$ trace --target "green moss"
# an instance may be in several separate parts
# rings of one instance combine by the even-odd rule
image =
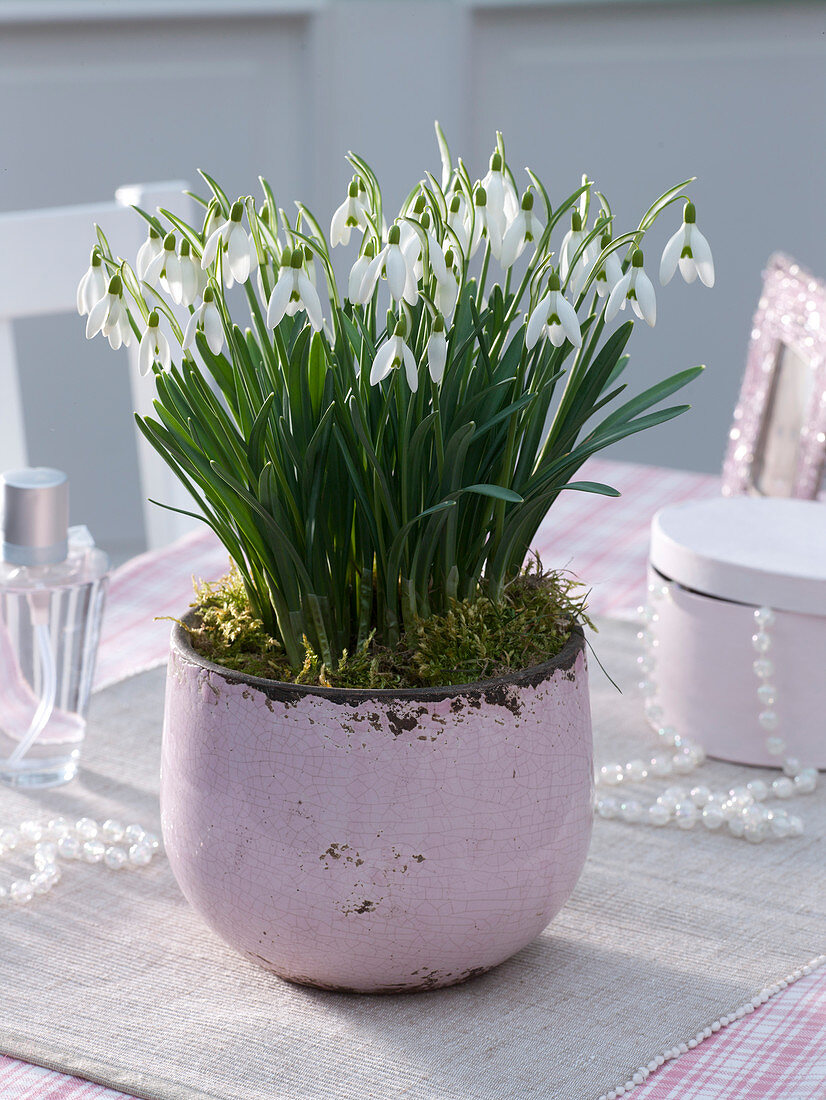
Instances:
[[[560,571],[544,572],[538,558],[506,587],[501,602],[495,603],[485,596],[452,602],[447,613],[420,620],[402,636],[400,644],[394,651],[377,644],[372,635],[358,648],[344,653],[336,668],[328,668],[305,640],[305,663],[297,675],[289,666],[281,643],[265,631],[262,622],[253,613],[240,575],[234,570],[216,583],[196,583],[196,626],[188,628],[195,650],[211,661],[248,674],[288,682],[356,688],[397,688],[438,686],[471,682],[534,666],[554,657],[563,648],[575,621],[591,625],[586,613],[586,596],[579,581]]]

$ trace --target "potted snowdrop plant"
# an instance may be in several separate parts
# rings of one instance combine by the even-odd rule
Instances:
[[[101,331],[114,347],[139,339],[141,369],[155,373],[155,415],[139,418],[141,430],[181,480],[230,555],[232,570],[222,582],[199,587],[196,607],[173,629],[162,763],[162,821],[170,862],[184,894],[217,932],[251,959],[296,982],[359,991],[423,989],[459,982],[500,962],[531,940],[565,902],[583,866],[591,829],[592,763],[584,639],[585,601],[572,578],[546,572],[528,554],[537,529],[562,491],[618,495],[611,487],[576,478],[585,459],[618,440],[676,417],[688,406],[661,404],[701,370],[689,368],[627,398],[629,320],[613,324],[625,307],[653,326],[657,299],[642,254],[659,215],[683,202],[683,224],[665,245],[659,275],[713,283],[713,261],[681,182],[654,201],[633,228],[620,232],[607,199],[588,178],[556,201],[533,171],[518,185],[500,136],[481,181],[453,158],[437,125],[442,170],[417,181],[393,218],[370,165],[353,153],[346,195],[326,230],[302,202],[288,215],[263,179],[261,196],[232,199],[206,173],[201,222],[189,224],[167,210],[141,211],[149,231],[134,267],[114,254],[100,231],[77,301],[90,337]]]

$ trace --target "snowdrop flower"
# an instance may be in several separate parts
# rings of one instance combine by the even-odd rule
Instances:
[[[556,272],[550,276],[547,294],[539,301],[529,318],[526,335],[526,348],[533,348],[544,333],[555,347],[560,347],[567,338],[574,347],[580,347],[582,342],[581,332],[575,310],[562,294],[560,287],[560,277]]]
[[[571,228],[563,239],[560,250],[560,276],[563,282],[567,280],[573,299],[578,298],[586,279],[592,263],[591,246],[587,246],[572,269],[572,263],[577,251],[588,236],[588,232],[584,229],[581,214],[575,211],[572,214],[572,223]]]
[[[452,249],[448,249],[444,255],[445,263],[445,278],[442,282],[437,279],[437,285],[434,298],[437,309],[446,317],[451,317],[455,308],[459,291],[458,280],[453,268],[454,256]]]
[[[685,281],[690,284],[698,277],[708,287],[713,287],[715,279],[714,265],[709,243],[696,226],[696,211],[693,203],[687,202],[685,206],[683,226],[668,241],[663,252],[660,267],[660,283],[664,286],[671,280],[678,266]]]
[[[400,226],[400,236],[399,245],[404,256],[407,269],[407,276],[405,292],[408,296],[412,293],[414,302],[417,298],[418,292],[418,283],[423,274],[423,265],[421,253],[422,246],[418,233],[413,228],[409,222],[403,222]]]
[[[92,308],[88,316],[86,330],[86,338],[91,340],[99,331],[108,339],[111,347],[116,351],[121,345],[130,346],[132,338],[132,331],[130,326],[128,312],[123,301],[123,286],[121,276],[116,273],[109,282],[108,291]]]
[[[152,286],[161,286],[164,291],[169,292],[168,274],[172,271],[173,277],[179,274],[180,270],[179,260],[176,251],[176,243],[174,233],[169,233],[164,239],[161,248],[145,268],[143,280]]]
[[[139,279],[146,280],[146,272],[152,260],[156,258],[163,249],[162,236],[154,227],[150,226],[148,237],[144,242],[139,249],[136,260],[136,269]]]
[[[241,225],[244,207],[239,199],[232,206],[229,220],[217,226],[208,237],[205,244],[201,264],[202,270],[207,270],[216,260],[220,250],[224,251],[224,280],[227,286],[232,285],[232,280],[241,283],[246,282],[253,267],[252,255],[255,251],[251,244],[250,238]]]
[[[318,294],[304,267],[305,256],[303,248],[299,247],[292,252],[286,248],[282,254],[280,274],[269,300],[267,312],[267,327],[274,329],[287,313],[294,313],[303,308],[306,312],[311,325],[317,332],[321,330],[323,323],[322,307]]]
[[[608,296],[622,276],[622,267],[616,251],[607,256],[596,275],[594,284],[600,298]],[[601,251],[607,247],[611,242],[610,234],[606,233],[601,237]]]
[[[169,345],[165,336],[159,329],[159,319],[157,311],[153,310],[149,315],[147,328],[140,342],[138,355],[140,372],[142,376],[148,375],[154,361],[159,362],[163,370],[169,370],[171,363],[171,355]]]
[[[360,294],[363,302],[370,298],[380,275],[384,274],[392,297],[398,301],[403,300],[412,306],[418,302],[418,289],[415,271],[415,265],[419,252],[408,244],[406,252],[401,249],[401,229],[399,225],[392,225],[389,230],[387,244],[371,262],[366,272]]]
[[[511,223],[504,236],[501,249],[500,260],[501,266],[506,269],[511,267],[519,257],[529,242],[538,242],[541,238],[545,227],[533,212],[534,198],[532,192],[526,191],[522,199],[521,208]]]
[[[177,304],[192,305],[201,294],[206,285],[207,277],[196,257],[192,255],[189,241],[185,238],[181,241],[180,255],[168,258],[166,265],[166,277],[171,298]]]
[[[348,282],[348,299],[354,304],[364,304],[372,293],[373,287],[369,287],[369,292],[364,293],[367,289],[365,277],[375,255],[375,246],[371,239],[365,246],[364,250],[356,260],[351,269]]]
[[[214,300],[214,293],[211,287],[207,286],[204,290],[202,303],[199,308],[192,313],[187,324],[182,343],[182,348],[187,351],[195,341],[196,333],[199,329],[203,332],[210,350],[217,356],[221,351],[224,343],[224,330],[220,314]]]
[[[467,258],[472,258],[478,249],[482,236],[486,232],[494,255],[498,252],[501,245],[501,238],[497,238],[497,246],[494,250],[493,239],[496,235],[496,227],[492,231],[488,219],[486,190],[480,185],[476,187],[474,195],[474,219],[472,235]]]
[[[519,210],[519,200],[509,176],[504,170],[501,154],[497,151],[491,156],[489,171],[481,182],[487,197],[487,215],[489,234],[494,255],[496,255],[506,232]]]
[[[609,295],[605,310],[605,321],[611,321],[621,309],[625,309],[626,301],[631,301],[635,314],[653,327],[656,320],[656,300],[653,285],[643,269],[643,253],[637,248],[633,254],[630,268],[618,281]]]
[[[331,246],[335,248],[338,244],[349,245],[352,228],[367,229],[367,222],[365,216],[364,206],[359,196],[358,182],[354,178],[349,186],[347,199],[336,209],[331,221],[330,236]]]
[[[406,326],[404,321],[400,320],[397,324],[393,335],[382,346],[376,355],[371,371],[370,380],[371,385],[375,385],[388,376],[392,370],[404,365],[408,384],[411,392],[416,392],[418,388],[418,369],[413,353],[404,340]]]
[[[445,328],[445,320],[442,314],[438,313],[434,321],[432,331],[426,347],[426,352],[431,379],[436,384],[440,383],[444,375],[447,352],[447,342]]]
[[[425,231],[428,257],[430,269],[438,282],[445,282],[447,278],[447,270],[444,252],[431,227],[431,221],[429,213],[425,211],[421,217],[420,224]]]
[[[455,235],[463,254],[468,256],[471,241],[470,214],[467,201],[463,192],[455,190],[451,198],[447,216],[447,224]]]
[[[98,301],[106,295],[106,276],[101,255],[98,248],[94,248],[91,255],[90,266],[80,280],[77,291],[76,302],[79,315],[87,315]]]

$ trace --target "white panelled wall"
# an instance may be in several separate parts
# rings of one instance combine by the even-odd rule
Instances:
[[[660,293],[658,327],[634,334],[632,378],[642,387],[665,372],[705,361],[710,369],[689,391],[695,410],[674,423],[623,443],[613,456],[707,471],[718,470],[739,382],[763,264],[772,250],[786,250],[819,275],[826,275],[824,106],[826,102],[826,7],[820,3],[718,3],[596,0],[523,4],[346,0],[284,4],[273,0],[121,0],[117,5],[91,0],[0,0],[0,211],[104,201],[125,182],[194,177],[199,166],[218,176],[232,194],[254,189],[259,172],[271,179],[281,205],[305,197],[325,221],[341,199],[348,177],[342,154],[356,148],[377,168],[392,206],[425,169],[439,164],[431,124],[436,116],[475,174],[483,175],[496,128],[504,129],[512,165],[531,164],[550,185],[552,200],[572,191],[585,170],[611,198],[620,226],[637,219],[651,197],[692,173],[699,223],[714,247],[718,279],[713,291],[676,282]],[[126,354],[114,355],[100,338],[87,345],[79,317],[21,321],[15,329],[30,462],[63,466],[73,480],[73,521],[89,523],[102,543],[121,553],[141,548],[143,536]],[[655,233],[647,265],[654,275],[662,245],[679,220],[678,212]]]

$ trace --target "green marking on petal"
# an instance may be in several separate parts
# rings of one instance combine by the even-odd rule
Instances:
[[[689,245],[685,245],[682,250],[680,255],[680,259],[688,258],[693,259],[692,251]]]

